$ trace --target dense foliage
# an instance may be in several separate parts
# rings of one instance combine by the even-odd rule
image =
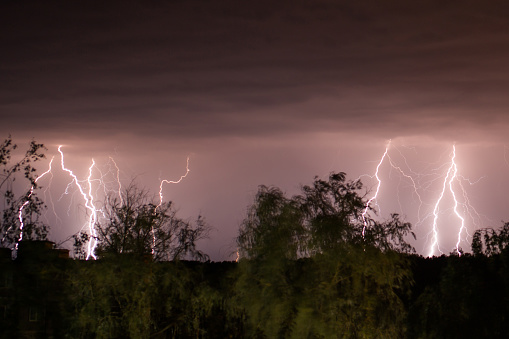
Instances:
[[[248,333],[253,336],[265,336],[273,338],[349,338],[367,337],[390,338],[401,337],[405,331],[405,309],[398,293],[406,293],[411,282],[410,273],[404,254],[412,249],[404,239],[410,231],[410,225],[400,221],[396,214],[388,222],[378,223],[366,214],[366,203],[359,193],[362,188],[360,181],[350,182],[346,181],[344,172],[330,175],[327,181],[316,178],[312,186],[302,186],[302,194],[288,199],[279,188],[260,187],[254,203],[241,227],[238,243],[241,259],[239,265],[238,298],[247,310],[249,324]]]
[[[68,292],[70,309],[68,307],[69,331],[73,338],[146,338],[150,337],[167,338],[226,338],[225,333],[237,338],[242,336],[242,311],[227,303],[229,295],[228,286],[222,285],[228,282],[228,276],[217,276],[223,269],[227,275],[231,275],[234,267],[231,263],[216,269],[213,265],[196,262],[147,262],[131,256],[122,256],[94,262],[79,262],[69,271]]]

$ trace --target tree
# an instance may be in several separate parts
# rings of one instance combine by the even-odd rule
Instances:
[[[73,337],[123,338],[128,337],[136,338],[171,332],[180,333],[193,328],[193,322],[198,318],[195,308],[198,300],[195,291],[191,289],[190,271],[180,259],[192,259],[205,260],[208,256],[196,248],[196,241],[206,236],[208,227],[200,216],[194,225],[178,217],[171,202],[159,204],[154,203],[147,191],[131,183],[120,195],[108,195],[102,208],[103,218],[95,224],[96,236],[92,239],[97,241],[96,252],[100,259],[96,261],[75,261],[75,269],[69,272],[69,293],[73,298],[70,313]],[[83,254],[83,248],[90,237],[83,234],[74,235],[76,254]]]
[[[509,223],[505,223],[501,229],[497,233],[497,231],[491,228],[485,228],[476,230],[472,239],[472,251],[474,255],[485,255],[489,256],[499,254],[505,250],[509,244]]]
[[[237,240],[241,259],[239,263],[240,272],[236,288],[241,303],[248,311],[251,327],[250,332],[255,338],[258,334],[272,337],[285,337],[291,330],[295,316],[295,312],[299,296],[297,292],[297,270],[295,262],[301,255],[302,245],[305,235],[303,220],[304,215],[296,201],[286,198],[280,189],[261,186],[255,199],[255,203],[249,208],[247,216],[241,226]]]
[[[278,188],[272,187],[260,186],[259,190],[255,199],[255,203],[249,208],[247,217],[242,223],[237,240],[241,256],[255,260],[265,259],[269,260],[274,258],[297,259],[303,247],[302,244],[305,230],[303,225],[304,219],[304,215],[297,201],[292,200],[285,197],[283,192]]]
[[[241,227],[237,241],[241,258],[239,266],[241,272],[237,288],[240,301],[247,309],[251,325],[251,333],[280,338],[324,337],[373,337],[388,338],[401,337],[404,332],[405,313],[402,301],[398,294],[406,291],[411,278],[404,254],[414,250],[405,240],[410,233],[410,224],[401,221],[397,215],[393,215],[390,220],[381,223],[364,214],[366,202],[360,192],[362,188],[360,181],[346,181],[345,173],[332,173],[327,180],[315,179],[312,186],[302,186],[302,194],[287,199],[280,189],[261,187]]]
[[[156,205],[150,197],[149,193],[132,183],[119,195],[107,195],[102,211],[102,218],[95,224],[96,236],[93,240],[97,242],[96,252],[101,256],[116,254],[132,255],[141,258],[151,257],[156,261],[171,261],[181,259],[193,259],[204,260],[208,257],[196,248],[196,242],[207,236],[208,228],[203,218],[199,216],[194,224],[178,217],[171,201]],[[84,246],[90,237],[84,233],[73,236],[75,244],[75,256],[84,257]]]
[[[20,210],[23,209],[22,220],[24,226],[23,231],[24,239],[39,240],[45,240],[48,232],[47,226],[40,222],[39,217],[44,207],[43,202],[36,196],[37,182],[37,176],[34,164],[46,157],[42,152],[46,149],[42,144],[36,143],[33,139],[29,144],[27,151],[18,160],[13,152],[17,149],[17,145],[13,143],[11,135],[0,144],[0,193],[2,197],[3,209],[2,217],[0,221],[0,245],[3,247],[13,248],[20,238],[21,229],[20,228]],[[21,184],[16,187],[15,183],[21,181]]]

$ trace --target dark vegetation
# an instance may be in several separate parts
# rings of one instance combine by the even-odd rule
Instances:
[[[416,255],[406,240],[411,235],[411,225],[401,221],[397,215],[384,222],[379,222],[364,214],[365,203],[360,182],[347,181],[344,173],[332,173],[326,181],[316,177],[311,186],[303,186],[299,195],[288,197],[278,188],[261,186],[240,227],[237,243],[240,262],[212,262],[194,246],[197,240],[206,235],[207,227],[202,218],[190,222],[178,218],[170,203],[157,207],[144,192],[131,185],[124,193],[121,202],[109,196],[106,222],[97,225],[97,260],[81,261],[88,238],[83,235],[75,235],[75,259],[68,259],[68,251],[54,248],[54,244],[46,240],[46,228],[36,221],[43,206],[35,195],[23,194],[17,198],[10,186],[4,186],[5,198],[2,248],[0,252],[0,337],[114,338],[502,338],[509,334],[509,223],[499,230],[483,229],[474,233],[471,254],[426,258]],[[11,260],[11,250],[19,237],[11,215],[28,199],[33,199],[35,208],[26,213],[31,236],[28,240],[20,242],[16,259]],[[28,157],[28,183],[35,186],[35,176],[29,164],[37,159]],[[8,165],[10,141],[3,146],[2,167]]]

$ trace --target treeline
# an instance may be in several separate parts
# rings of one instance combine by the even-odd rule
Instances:
[[[15,260],[0,260],[1,279],[0,297],[9,307],[3,310],[0,325],[1,338],[28,337],[83,338],[381,338],[505,338],[509,332],[509,250],[489,256],[465,254],[426,258],[412,254],[402,255],[401,260],[410,271],[402,284],[391,288],[374,279],[371,269],[366,266],[364,272],[353,272],[353,266],[359,271],[368,259],[360,258],[350,264],[338,260],[337,265],[343,267],[340,273],[330,270],[330,264],[321,259],[301,258],[284,262],[262,264],[247,260],[221,263],[189,261],[156,262],[129,255],[119,255],[94,261],[85,261],[59,258],[55,252],[39,247],[23,256],[21,252],[28,242],[20,246],[20,256]],[[331,271],[343,278],[333,281]],[[9,272],[14,273],[9,284]],[[34,241],[29,248],[40,243]],[[34,322],[26,321],[35,316]],[[357,274],[364,282],[356,279]]]
[[[0,301],[2,337],[109,338],[413,338],[506,337],[509,330],[506,319],[509,313],[508,264],[509,224],[498,231],[486,229],[474,233],[471,254],[424,258],[417,255],[407,240],[412,236],[411,226],[395,215],[383,222],[375,220],[360,181],[347,181],[345,173],[333,173],[325,180],[316,177],[311,185],[302,186],[299,194],[288,198],[279,188],[261,186],[240,227],[237,239],[238,262],[210,263],[206,254],[197,249],[195,241],[206,236],[208,227],[201,216],[194,222],[179,219],[171,203],[154,203],[146,192],[132,185],[119,194],[108,196],[104,204],[104,218],[95,222],[95,235],[78,234],[74,235],[74,260],[45,240],[47,230],[38,217],[43,206],[31,192],[17,198],[7,184],[5,191],[9,208],[5,210],[1,226],[3,247],[13,249],[18,244],[17,258],[11,261],[10,250],[0,252]],[[33,143],[24,167],[8,167],[4,181],[26,168],[25,178],[36,188],[36,179],[31,163],[40,159],[41,145]],[[14,227],[20,203],[28,205],[24,231]],[[7,140],[0,155],[0,165],[8,163],[12,143]],[[19,242],[21,232],[26,232],[25,241]]]
[[[509,250],[505,250],[501,253],[490,256],[465,254],[460,257],[456,255],[427,258],[415,256],[411,258],[414,284],[411,289],[410,298],[405,304],[407,330],[406,338],[507,338],[509,330]]]

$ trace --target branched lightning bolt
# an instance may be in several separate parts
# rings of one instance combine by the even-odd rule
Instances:
[[[33,194],[36,185],[32,185],[29,193],[26,200],[19,209],[18,213],[18,217],[20,224],[20,233],[18,241],[15,246],[16,250],[18,247],[18,243],[22,241],[23,237],[23,230],[24,226],[23,217],[23,211],[27,204],[28,205]],[[54,159],[54,156],[50,161],[49,165],[49,169],[45,172],[43,173],[35,179],[35,183],[37,183],[39,179],[43,178],[46,175],[51,172],[52,167],[52,163]]]
[[[376,191],[374,196],[366,203],[364,211],[362,215],[364,227],[363,232],[363,237],[367,224],[366,216],[369,209],[370,204],[374,201],[376,203],[380,190],[382,183],[382,179],[380,178],[379,171],[381,166],[386,158],[389,163],[390,168],[395,170],[404,178],[408,180],[411,184],[414,193],[417,197],[419,201],[419,205],[417,213],[418,223],[420,222],[421,218],[421,210],[423,203],[422,197],[419,192],[419,186],[415,179],[410,175],[406,173],[403,169],[394,162],[389,153],[389,150],[392,146],[390,139],[384,153],[380,159],[378,164],[376,168],[375,175],[369,177],[375,177],[378,183]],[[409,164],[408,166],[407,160],[401,152],[400,150],[394,147],[399,153],[403,159],[406,166],[412,174],[417,174],[411,170]],[[402,209],[400,200],[398,192],[398,202],[400,205],[400,209]]]
[[[458,240],[456,244],[456,252],[461,255],[459,248],[461,240],[461,235],[465,228],[465,222],[464,218],[458,211],[458,202],[457,197],[455,191],[453,187],[453,182],[458,179],[458,172],[457,165],[455,161],[456,155],[456,149],[454,144],[450,164],[443,182],[442,189],[436,202],[433,212],[432,237],[432,243],[430,247],[429,256],[431,256],[435,253],[435,249],[443,254],[439,247],[438,230],[437,225],[439,214],[439,207],[445,193],[447,187],[448,187],[454,201],[454,205],[453,209],[455,214],[460,220],[461,225],[458,234]]]
[[[90,217],[89,222],[89,229],[91,237],[88,244],[88,251],[86,259],[88,260],[91,255],[95,259],[97,259],[94,252],[97,245],[97,233],[95,227],[97,220],[97,211],[94,204],[94,196],[92,193],[92,184],[91,180],[93,167],[95,166],[95,162],[92,158],[92,163],[89,169],[89,175],[87,179],[88,184],[89,188],[89,192],[88,194],[90,198],[89,202],[91,208],[90,208],[93,212]]]
[[[65,165],[65,158],[62,144],[57,148],[60,155],[60,168],[69,175],[71,179],[65,188],[58,201],[62,200],[64,196],[69,195],[70,199],[66,214],[70,215],[76,191],[83,198],[86,211],[86,221],[81,230],[85,228],[90,237],[86,250],[86,259],[96,259],[95,250],[98,244],[98,240],[97,225],[107,213],[108,203],[102,204],[98,201],[97,197],[104,195],[105,196],[113,192],[118,195],[120,205],[123,206],[125,202],[122,193],[122,183],[120,179],[120,168],[112,157],[109,157],[108,166],[109,170],[103,171],[98,167],[94,159],[91,159],[91,164],[88,168],[88,173],[86,178],[82,180],[69,168]],[[54,156],[49,163],[49,169],[41,175],[36,178],[34,184],[29,191],[24,202],[17,210],[17,218],[19,221],[20,235],[15,245],[17,250],[19,240],[20,242],[23,238],[23,228],[26,227],[23,214],[33,195],[38,181],[49,174],[53,177],[52,167]],[[189,157],[187,157],[186,164],[186,172],[176,180],[170,180],[166,179],[160,180],[159,191],[159,203],[156,207],[156,210],[162,205],[164,200],[163,189],[165,184],[176,184],[181,182],[189,173]],[[56,212],[51,194],[50,193],[51,206],[57,221],[61,220]],[[154,230],[152,228],[154,251],[156,239]],[[49,188],[49,185],[44,191],[46,199],[46,193]],[[77,189],[73,189],[75,184]]]
[[[91,239],[89,240],[87,254],[86,258],[87,260],[91,257],[96,260],[97,258],[94,252],[97,244],[97,236],[96,231],[94,226],[97,221],[97,211],[95,207],[92,192],[92,186],[91,181],[92,171],[95,164],[94,160],[92,158],[92,164],[89,168],[89,174],[87,179],[89,186],[89,190],[88,195],[84,190],[77,177],[71,170],[65,167],[64,160],[64,155],[61,149],[62,146],[58,146],[58,151],[61,156],[61,166],[62,170],[67,172],[73,179],[67,187],[66,192],[69,187],[72,183],[76,184],[79,190],[85,201],[85,206],[90,212],[88,223],[88,228],[90,233]]]
[[[169,180],[165,179],[161,180],[159,189],[159,193],[160,201],[156,208],[156,209],[162,205],[163,201],[163,192],[162,194],[164,184],[176,184],[180,183],[183,179],[187,177],[188,173],[190,172],[189,167],[189,157],[187,157],[186,164],[186,171],[184,175],[180,176],[180,178],[179,179],[175,181],[173,180]]]
[[[88,211],[88,219],[86,223],[83,227],[87,228],[90,238],[87,248],[87,260],[91,257],[96,260],[95,249],[97,245],[97,231],[95,226],[99,221],[101,214],[104,218],[106,212],[104,208],[108,208],[108,206],[103,206],[99,209],[95,198],[100,194],[104,193],[106,195],[113,190],[119,197],[121,206],[125,203],[121,192],[122,186],[120,178],[120,169],[113,158],[109,157],[110,163],[115,167],[116,173],[112,174],[112,169],[110,166],[110,171],[106,173],[102,172],[96,165],[93,158],[92,163],[88,169],[88,175],[86,179],[81,181],[76,176],[73,171],[66,167],[64,163],[64,155],[61,149],[62,146],[59,146],[58,150],[61,156],[61,164],[62,170],[68,173],[72,178],[71,182],[67,184],[66,188],[60,199],[65,195],[69,194],[71,186],[76,185],[85,202],[85,206]],[[189,156],[186,163],[186,173],[177,180],[161,180],[159,188],[159,196],[160,200],[158,205],[156,206],[156,210],[162,205],[164,197],[163,194],[163,187],[165,183],[175,184],[179,183],[189,174]],[[111,191],[111,182],[106,181],[109,174],[115,176],[116,188]],[[153,241],[153,247],[152,252],[153,254],[156,240],[154,229],[152,229]],[[96,179],[93,175],[93,171],[97,171],[100,175]],[[71,200],[68,210],[69,215],[72,202]],[[94,184],[97,188],[94,190]]]
[[[378,206],[377,200],[380,195],[383,177],[380,173],[381,167],[385,160],[388,162],[391,170],[395,170],[400,176],[409,182],[415,195],[418,199],[419,205],[417,212],[417,225],[421,224],[424,220],[430,217],[433,219],[430,234],[432,238],[429,250],[430,256],[436,251],[443,253],[439,246],[439,235],[438,222],[440,215],[440,208],[447,190],[453,199],[452,210],[455,216],[459,221],[459,227],[455,249],[459,256],[461,254],[460,247],[461,241],[470,236],[466,224],[465,213],[471,219],[475,226],[479,226],[481,215],[472,207],[463,183],[465,181],[472,185],[480,181],[483,177],[474,182],[466,179],[460,175],[456,159],[456,148],[453,144],[453,149],[449,156],[449,162],[437,168],[432,170],[432,174],[424,175],[415,172],[411,170],[406,158],[396,147],[396,149],[403,158],[405,166],[408,170],[402,168],[392,159],[389,151],[391,146],[390,140],[382,156],[379,160],[374,175],[370,178],[376,178],[377,183],[375,193],[366,203],[362,215],[363,226],[362,235],[364,238],[366,230],[369,225],[369,221],[367,215],[373,203]],[[429,179],[430,176],[435,177],[438,173],[442,172],[445,167],[446,174],[442,181],[440,193],[433,205],[432,211],[421,219],[421,213],[424,203],[420,190],[427,191],[437,179]],[[398,203],[400,201],[398,191]],[[401,202],[399,207],[402,209]],[[423,179],[426,179],[422,185]],[[462,202],[459,201],[461,196]]]
[[[181,182],[184,178],[186,178],[190,171],[189,168],[189,157],[187,157],[186,164],[186,171],[184,175],[181,175],[179,179],[175,181],[176,180],[169,180],[165,179],[161,180],[159,190],[160,203],[155,207],[156,212],[158,208],[162,205],[163,201],[163,186],[165,183],[168,184],[177,184]],[[152,234],[153,240],[151,253],[154,254],[155,252],[156,236],[155,231],[152,227]]]
[[[362,237],[364,238],[366,230],[367,226],[368,228],[368,223],[366,218],[371,202],[376,201],[381,185],[381,181],[378,175],[379,173],[380,166],[381,166],[384,160],[387,155],[390,143],[390,140],[389,143],[386,148],[384,153],[379,162],[376,168],[375,176],[378,182],[377,188],[375,193],[366,203],[365,208],[362,214],[363,226],[362,233]]]
[[[458,175],[458,179],[457,181],[461,189],[463,197],[465,207],[466,211],[476,227],[476,228],[480,228],[481,222],[481,216],[473,206],[471,205],[470,200],[463,185],[462,181],[466,181],[471,185],[475,185],[485,177],[480,177],[479,179],[474,182],[472,182],[462,176]],[[466,233],[468,238],[472,236],[468,233],[468,228],[465,228]]]

